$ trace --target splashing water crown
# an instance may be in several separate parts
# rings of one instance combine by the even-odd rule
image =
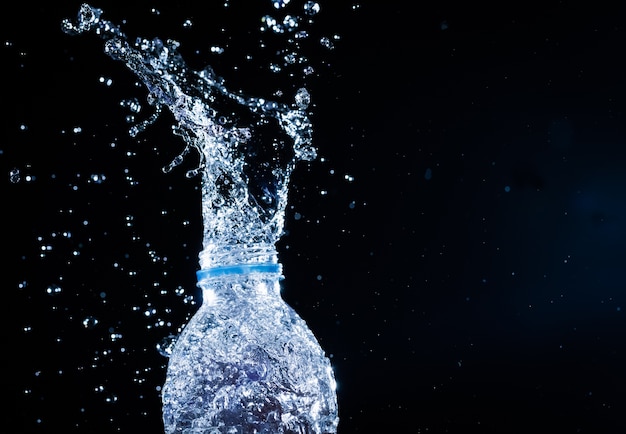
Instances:
[[[203,250],[200,254],[200,265],[202,269],[250,263],[276,263],[275,244],[282,234],[290,174],[299,160],[313,160],[316,155],[312,142],[312,127],[305,111],[310,101],[310,94],[303,88],[299,89],[291,106],[259,98],[246,97],[230,92],[210,67],[197,71],[189,69],[178,52],[179,43],[171,40],[164,42],[157,38],[150,40],[138,38],[134,44],[129,44],[119,27],[101,18],[102,10],[82,4],[75,24],[65,19],[62,24],[64,31],[70,34],[93,32],[105,40],[105,52],[112,58],[122,61],[138,76],[149,91],[148,101],[155,107],[155,114],[143,122],[132,127],[130,132],[133,137],[155,121],[163,106],[169,108],[177,123],[173,131],[185,142],[184,150],[163,170],[168,172],[182,163],[184,157],[194,148],[201,159],[198,166],[187,172],[187,176],[202,175],[202,212],[204,224]]]

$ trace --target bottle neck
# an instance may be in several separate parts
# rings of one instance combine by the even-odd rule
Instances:
[[[263,277],[269,277],[273,274],[280,275],[282,268],[281,264],[274,262],[265,262],[261,263],[253,263],[226,265],[213,267],[199,270],[196,273],[198,281],[198,284],[208,281],[231,277],[242,277],[245,275],[260,275]]]
[[[263,299],[280,297],[280,285],[282,266],[278,263],[250,263],[246,264],[218,266],[197,271],[198,286],[202,291],[202,306],[214,306],[219,305],[224,308],[232,303],[252,303],[259,298]]]

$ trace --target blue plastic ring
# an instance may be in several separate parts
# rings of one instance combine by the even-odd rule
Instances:
[[[281,268],[280,264],[276,263],[260,263],[258,264],[243,264],[220,266],[207,269],[199,270],[195,273],[199,282],[208,278],[218,277],[230,275],[256,273],[279,273]]]

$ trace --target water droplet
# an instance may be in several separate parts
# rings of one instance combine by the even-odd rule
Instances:
[[[298,108],[302,110],[306,109],[309,105],[311,101],[309,92],[304,88],[300,88],[297,92],[295,97],[295,101]]]
[[[120,106],[126,108],[127,108],[133,113],[138,113],[141,111],[142,107],[138,100],[135,98],[131,99],[128,99],[120,101]]]
[[[90,175],[90,181],[91,183],[100,184],[106,180],[106,176],[103,174],[94,174]]]
[[[101,76],[99,79],[99,82],[104,84],[108,87],[109,87],[113,84],[113,80],[110,78],[106,78]]]
[[[278,9],[283,8],[291,1],[289,0],[274,0],[273,3],[274,8]]]
[[[58,285],[56,284],[52,284],[47,287],[46,292],[49,294],[58,294],[62,292],[62,288]],[[50,246],[45,246],[48,247]]]
[[[18,168],[13,168],[9,173],[9,179],[11,183],[17,183],[21,180],[20,171]]]
[[[192,178],[196,176],[200,173],[201,169],[202,168],[196,168],[194,169],[188,170],[185,175],[188,178]]]
[[[320,6],[317,2],[311,1],[307,1],[304,5],[303,10],[304,8],[304,12],[308,15],[311,16],[315,15],[320,12]]]
[[[431,168],[427,168],[425,171],[424,176],[425,180],[431,180],[432,178],[432,170]]]
[[[163,356],[169,358],[173,351],[174,345],[177,339],[177,335],[170,334],[169,335],[156,344],[156,348],[159,353]]]
[[[89,316],[82,321],[82,323],[85,329],[93,329],[99,322],[95,317]]]
[[[290,15],[287,15],[283,20],[283,24],[285,28],[289,31],[293,31],[297,26],[298,28],[298,18]]]
[[[330,50],[334,49],[334,45],[331,40],[327,37],[322,37],[320,40],[321,45]]]

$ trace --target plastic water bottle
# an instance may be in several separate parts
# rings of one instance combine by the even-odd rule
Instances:
[[[203,292],[203,304],[186,326],[176,342],[169,362],[166,380],[163,390],[163,416],[166,433],[235,433],[239,434],[264,433],[336,433],[338,420],[335,381],[330,364],[316,339],[303,320],[280,297],[281,268],[277,263],[237,265],[198,271],[199,285]]]

